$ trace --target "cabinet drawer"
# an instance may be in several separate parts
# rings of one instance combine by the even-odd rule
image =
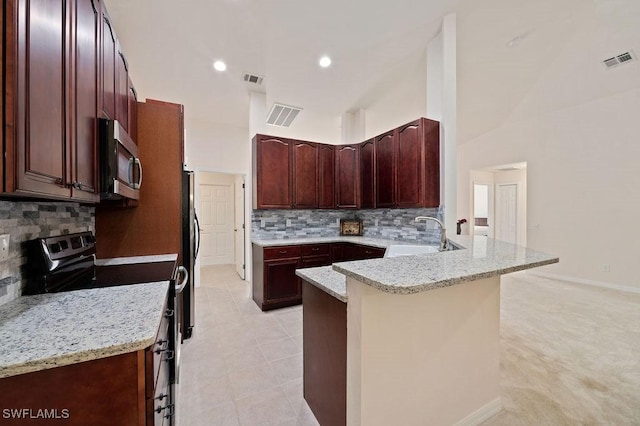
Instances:
[[[330,244],[316,244],[312,245],[311,244],[307,245],[301,245],[301,253],[303,257],[308,256],[313,256],[329,254],[330,252]]]
[[[358,246],[357,251],[359,259],[363,259],[380,258],[384,256],[386,250],[384,248],[380,248],[367,246]]]
[[[279,259],[300,257],[300,246],[281,246],[277,247],[264,248],[264,260]]]
[[[330,254],[325,255],[311,256],[303,257],[301,260],[301,268],[307,268],[324,266],[328,266],[332,264]]]

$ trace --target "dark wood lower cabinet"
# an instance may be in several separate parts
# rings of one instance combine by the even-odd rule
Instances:
[[[304,397],[319,423],[323,425],[346,425],[347,355],[347,304],[303,280],[303,329]]]
[[[301,281],[295,274],[295,269],[325,266],[338,262],[383,257],[386,249],[350,243],[338,243],[308,244],[297,246],[290,246],[262,247],[254,244],[252,247],[253,269],[252,292],[254,301],[263,311],[295,305],[302,303]]]

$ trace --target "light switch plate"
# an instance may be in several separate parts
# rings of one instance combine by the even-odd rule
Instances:
[[[0,261],[3,261],[9,258],[9,252],[10,234],[2,234],[4,235],[0,235]]]

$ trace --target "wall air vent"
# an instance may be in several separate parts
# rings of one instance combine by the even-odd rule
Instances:
[[[613,68],[631,61],[636,60],[636,55],[631,49],[630,51],[611,57],[602,61],[603,65],[608,69]]]
[[[290,127],[291,123],[296,117],[302,109],[302,108],[276,103],[274,103],[267,117],[266,122],[267,124],[284,127]]]
[[[257,75],[253,74],[245,73],[243,79],[245,82],[254,84],[261,85],[264,79],[264,77]]]

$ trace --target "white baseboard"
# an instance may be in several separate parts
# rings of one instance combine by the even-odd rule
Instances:
[[[633,293],[640,294],[640,288],[636,287],[615,284],[585,279],[569,276],[544,272],[534,271],[527,271],[527,273],[537,276],[575,283],[580,284],[612,289]]]
[[[500,412],[502,410],[501,399],[498,397],[467,416],[455,424],[455,426],[473,426],[478,425]]]

